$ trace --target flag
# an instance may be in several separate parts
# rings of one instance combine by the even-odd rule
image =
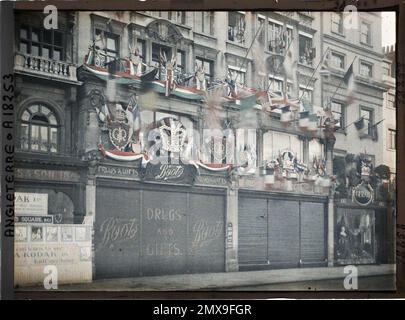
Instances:
[[[281,108],[281,112],[280,121],[284,123],[287,123],[291,121],[292,119],[292,113],[290,109],[290,106],[285,106]]]
[[[308,127],[309,123],[309,111],[304,111],[299,113],[299,127],[302,129],[306,129]]]
[[[354,124],[357,130],[360,130],[364,128],[364,119],[362,116],[361,118],[354,122]]]
[[[329,78],[330,74],[331,74],[330,67],[331,53],[329,49],[328,49],[327,53],[326,53],[321,65],[320,74],[322,76]]]
[[[318,130],[318,116],[315,114],[310,114],[309,117],[309,121],[307,130],[310,131],[314,132]]]
[[[354,98],[354,85],[355,85],[354,81],[353,66],[353,61],[350,66],[346,72],[343,80],[346,83],[347,87],[347,95],[346,99],[347,101],[347,105],[349,105],[353,102]]]

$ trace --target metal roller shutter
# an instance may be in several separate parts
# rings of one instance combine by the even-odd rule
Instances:
[[[238,232],[239,236],[238,252],[240,264],[267,264],[267,232],[268,234],[267,225],[267,199],[241,197],[239,203],[239,209],[238,222],[239,228]]]
[[[269,231],[269,251],[268,253],[271,266],[278,267],[295,267],[299,265],[300,248],[299,237],[300,228],[299,217],[299,202],[295,201],[275,200],[269,200],[269,217],[268,221]]]
[[[301,202],[301,208],[300,212],[301,216],[301,259],[303,265],[310,264],[324,263],[326,258],[325,237],[325,209],[323,203],[305,202]]]
[[[135,190],[98,187],[97,192],[95,229],[95,264],[96,278],[105,278],[122,277],[139,276],[140,272],[140,192]]]

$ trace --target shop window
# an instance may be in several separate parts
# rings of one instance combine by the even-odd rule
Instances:
[[[65,60],[64,51],[64,35],[62,32],[52,29],[48,30],[34,27],[26,25],[22,25],[19,30],[19,50],[21,53],[28,54],[58,61]]]
[[[229,12],[228,15],[228,40],[243,44],[245,43],[245,30],[246,26],[245,15],[239,12]]]
[[[360,33],[361,31],[361,37],[360,42],[366,44],[371,45],[371,26],[370,24],[366,22],[362,22],[361,24],[361,28]]]
[[[345,69],[345,57],[343,54],[335,53],[337,52],[332,52],[331,55],[331,63],[333,67],[340,69]]]
[[[303,64],[312,66],[314,58],[315,58],[315,49],[313,46],[312,42],[312,38],[301,34],[299,36],[299,62]]]
[[[343,14],[341,13],[332,13],[332,32],[340,34],[343,34]]]
[[[368,63],[362,61],[361,63],[360,61],[360,74],[365,77],[372,77],[373,72],[372,71],[373,67],[372,64]]]
[[[59,136],[59,127],[57,119],[54,113],[50,108],[42,104],[33,104],[24,110],[21,117],[20,132],[20,148],[23,150],[37,152],[54,153],[58,152]]]
[[[194,12],[194,27],[197,33],[198,32],[213,35],[214,18],[214,14],[213,12],[205,11],[201,11],[197,12]]]
[[[335,101],[331,102],[331,109],[335,122],[335,127],[339,129],[343,129],[345,126],[345,108],[343,104],[338,102],[333,102]]]
[[[96,48],[103,53],[100,57],[101,61],[101,65],[104,66],[111,61],[115,60],[115,59],[119,58],[119,36],[109,32],[98,29],[95,30],[95,38]]]

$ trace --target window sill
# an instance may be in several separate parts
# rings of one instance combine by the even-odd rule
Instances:
[[[299,65],[297,66],[300,66],[308,68],[313,70],[316,68],[312,65],[307,64],[300,62],[296,63]]]
[[[227,43],[228,44],[238,47],[242,49],[247,49],[246,45],[244,44],[239,43],[235,41],[229,40],[229,39],[226,41]]]
[[[343,38],[347,38],[346,37],[343,33],[341,33],[334,31],[331,30],[331,34],[336,35]]]
[[[370,48],[373,48],[373,45],[371,44],[360,41],[360,44],[366,46]]]
[[[209,38],[209,39],[217,42],[217,38],[210,34],[196,31],[193,31],[194,34],[202,37]]]

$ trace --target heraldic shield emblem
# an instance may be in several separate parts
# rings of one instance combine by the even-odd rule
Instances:
[[[117,148],[117,149],[122,150],[128,145],[131,140],[132,134],[131,127],[124,121],[120,121],[115,120],[117,121],[112,121],[109,125],[109,135],[111,143]]]

